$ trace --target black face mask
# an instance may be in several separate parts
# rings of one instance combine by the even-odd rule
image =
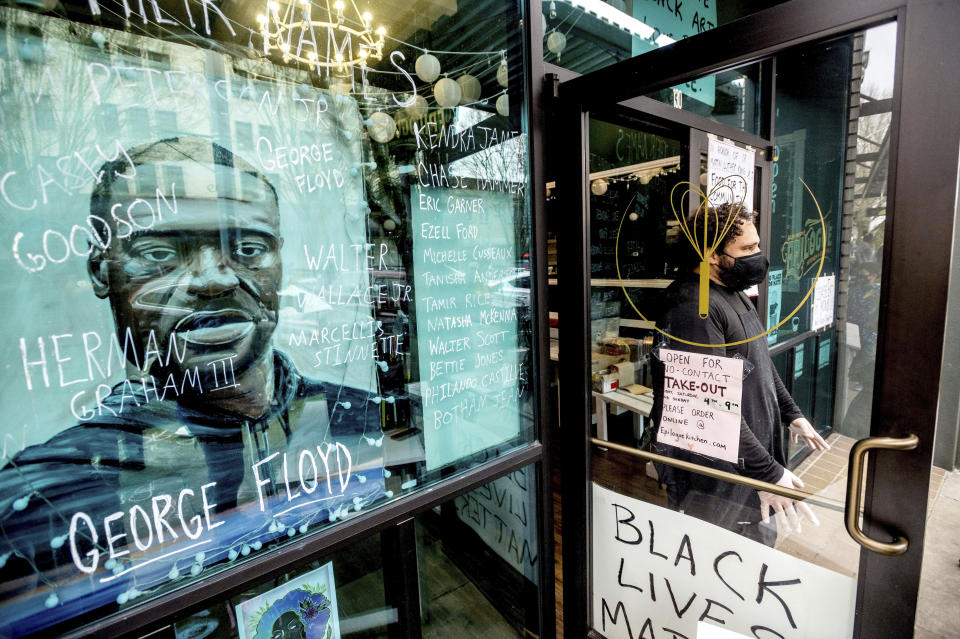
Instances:
[[[734,290],[740,291],[762,282],[766,276],[770,262],[761,251],[750,255],[734,258],[728,255],[726,256],[734,260],[734,265],[729,269],[721,267],[719,277],[725,286]]]

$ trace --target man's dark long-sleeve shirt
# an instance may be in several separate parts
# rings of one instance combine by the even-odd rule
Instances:
[[[802,414],[784,386],[770,358],[765,340],[762,336],[747,343],[735,344],[762,333],[763,329],[755,310],[745,295],[711,282],[708,318],[699,317],[699,277],[691,275],[676,281],[664,291],[662,311],[656,326],[674,337],[703,344],[728,346],[694,346],[664,337],[661,346],[677,350],[745,359],[738,460],[735,464],[664,445],[654,445],[660,453],[768,482],[777,482],[783,473],[784,456],[781,423],[790,423]],[[651,415],[656,429],[662,411],[663,367],[658,361],[654,368],[655,404]]]

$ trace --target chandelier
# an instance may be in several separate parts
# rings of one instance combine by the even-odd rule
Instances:
[[[283,10],[277,0],[269,0],[266,4],[266,13],[257,16],[263,41],[264,54],[280,51],[284,62],[294,60],[308,65],[315,70],[322,68],[336,68],[341,71],[355,65],[366,66],[368,59],[381,60],[386,31],[383,25],[374,30],[372,25],[373,17],[370,12],[360,12],[352,0],[350,4],[355,15],[349,18],[345,16],[345,3],[341,0],[331,3],[325,0],[324,6],[314,7],[311,0],[291,0]],[[315,20],[314,11],[318,13],[317,17],[326,19]]]

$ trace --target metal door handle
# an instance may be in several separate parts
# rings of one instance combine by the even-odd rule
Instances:
[[[899,535],[893,542],[880,542],[866,535],[861,529],[859,524],[860,500],[863,481],[864,460],[868,451],[872,449],[901,450],[914,450],[918,445],[919,439],[914,433],[904,438],[882,437],[872,437],[863,439],[855,443],[850,452],[849,461],[845,521],[847,532],[856,542],[865,548],[882,555],[893,556],[904,554],[908,547],[908,540]]]

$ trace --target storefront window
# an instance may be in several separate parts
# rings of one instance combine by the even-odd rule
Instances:
[[[802,301],[816,280],[818,287],[835,286],[830,294],[832,311],[838,265],[838,225],[842,204],[852,51],[852,38],[845,38],[826,45],[777,58],[776,110],[771,203],[771,238],[768,307],[768,326],[774,326]],[[832,313],[826,324],[814,317],[817,306],[810,304],[769,335],[768,342],[774,344],[833,323]],[[806,99],[812,86],[816,86],[821,98],[815,105]],[[827,254],[822,250],[825,233]],[[815,199],[808,194],[807,187],[815,195]]]
[[[195,581],[462,471],[533,440],[530,250],[521,16],[514,4],[471,3],[467,9],[436,1],[411,10],[404,3],[151,3],[123,6],[94,2],[48,14],[11,7],[0,10],[0,116],[0,211],[4,246],[1,288],[12,301],[0,324],[9,379],[0,396],[7,418],[0,428],[0,635],[17,636],[75,626]]]

